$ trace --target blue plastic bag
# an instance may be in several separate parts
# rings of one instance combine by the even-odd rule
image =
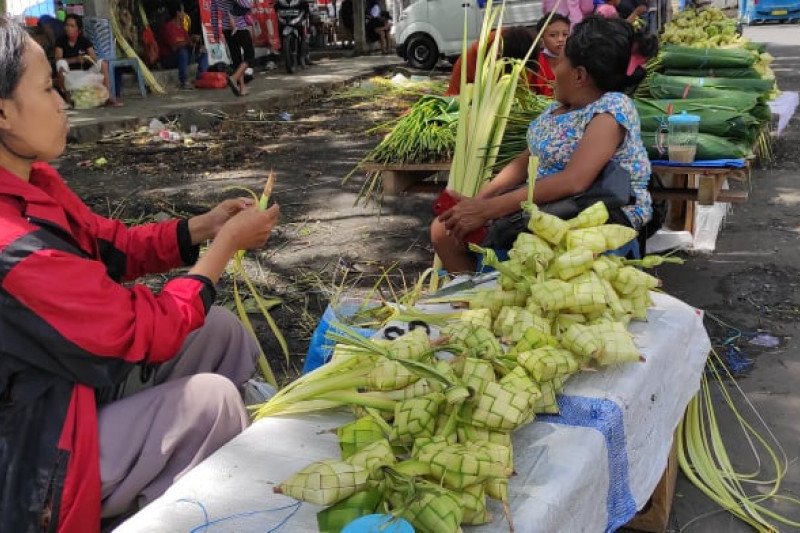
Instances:
[[[332,327],[332,322],[344,322],[355,315],[358,310],[363,307],[363,301],[359,300],[344,301],[334,308],[328,305],[311,337],[303,369],[304,374],[309,372],[321,366],[330,360],[334,343],[326,338],[326,334]],[[371,337],[378,330],[354,327],[353,330],[366,337]]]

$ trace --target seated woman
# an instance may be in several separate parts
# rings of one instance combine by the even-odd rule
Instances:
[[[527,28],[522,26],[505,28],[501,29],[503,41],[500,57],[519,59],[524,59],[534,42],[536,34]],[[467,52],[466,61],[460,56],[453,66],[449,86],[444,96],[454,96],[460,94],[461,71],[466,63],[467,72],[466,76],[468,84],[474,82],[478,52],[479,42],[475,41],[470,46]],[[527,75],[529,85],[533,86],[536,80],[534,72],[528,68]],[[496,31],[492,31],[487,41],[487,47],[493,43]]]
[[[555,79],[554,70],[562,58],[563,50],[570,31],[570,23],[568,18],[555,12],[551,18],[549,14],[544,14],[535,27],[535,34],[543,33],[540,42],[534,54],[536,61],[536,75],[533,86],[537,93],[544,96],[553,97],[553,86]]]
[[[503,169],[473,198],[465,198],[434,220],[431,229],[431,238],[436,252],[449,272],[475,272],[476,261],[466,248],[464,240],[469,233],[493,220],[517,212],[527,195],[526,187],[528,160],[531,153],[539,157],[540,164],[535,193],[536,203],[545,203],[580,194],[590,187],[607,163],[614,161],[630,174],[636,202],[622,208],[619,219],[638,230],[651,218],[652,202],[647,189],[650,173],[650,164],[641,138],[639,117],[632,101],[621,92],[630,82],[627,71],[632,49],[639,39],[651,40],[656,37],[635,34],[631,25],[620,19],[608,19],[592,16],[576,25],[565,46],[564,57],[555,70],[555,103],[545,110],[530,126],[528,133],[529,148]],[[652,41],[642,47],[652,51],[654,45]]]
[[[109,98],[107,104],[114,107],[123,105],[116,100],[116,95],[111,94],[108,65],[105,61],[98,59],[93,45],[83,34],[83,21],[78,15],[70,14],[65,17],[64,26],[64,34],[56,40],[55,49],[56,69],[58,88],[62,94],[67,95],[64,83],[66,73],[71,70],[91,70],[103,74],[104,84],[109,91]]]
[[[261,212],[252,200],[228,199],[207,213],[190,218],[131,227],[91,212],[47,162],[60,156],[65,149],[68,126],[64,102],[53,87],[51,69],[43,50],[15,23],[0,17],[0,277],[2,281],[0,383],[0,469],[4,475],[0,493],[0,529],[7,531],[100,532],[101,518],[124,514],[155,499],[177,479],[245,428],[248,420],[240,392],[255,370],[259,346],[232,313],[213,305],[215,285],[235,251],[263,246],[278,220],[278,206]],[[144,274],[164,272],[181,265],[192,265],[188,272],[167,282],[159,293],[131,281]],[[210,240],[210,245],[198,260],[199,245]]]

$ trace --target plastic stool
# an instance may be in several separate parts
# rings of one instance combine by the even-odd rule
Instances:
[[[115,97],[118,96],[116,78],[116,69],[119,67],[129,67],[133,69],[137,79],[140,93],[142,97],[146,97],[147,93],[143,76],[140,69],[139,59],[127,58],[125,59],[117,59],[107,60],[109,67],[109,71],[110,91]]]
[[[116,43],[109,19],[94,17],[86,17],[84,21],[84,31],[87,37],[91,42],[99,58],[107,62],[111,97],[118,97],[116,68],[130,67],[136,75],[141,96],[145,97],[147,93],[138,58],[117,58],[116,49]]]

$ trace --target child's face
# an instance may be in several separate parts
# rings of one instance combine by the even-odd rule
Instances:
[[[570,29],[568,24],[561,21],[556,21],[547,26],[542,36],[542,41],[544,45],[549,51],[558,56],[562,54]]]

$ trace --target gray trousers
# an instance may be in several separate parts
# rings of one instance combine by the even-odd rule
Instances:
[[[255,341],[233,314],[221,307],[212,307],[203,326],[188,336],[179,354],[171,360],[159,366],[146,383],[142,383],[138,369],[131,372],[122,398],[100,408],[98,416],[103,517],[115,516],[145,505],[161,495],[176,480],[243,430],[249,422],[240,394],[241,387],[253,375],[259,351]]]

